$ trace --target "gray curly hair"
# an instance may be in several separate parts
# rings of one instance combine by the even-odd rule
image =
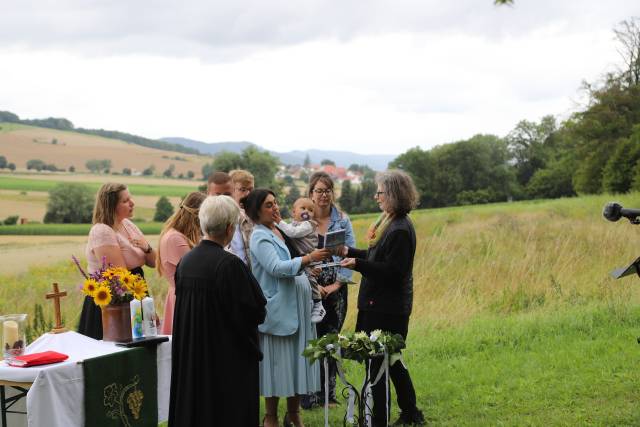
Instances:
[[[406,215],[413,209],[417,207],[419,200],[419,196],[412,179],[408,174],[400,170],[388,170],[381,173],[376,176],[376,182],[385,193],[387,205],[387,210],[397,215]]]

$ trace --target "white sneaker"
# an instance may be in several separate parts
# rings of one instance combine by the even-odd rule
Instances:
[[[322,321],[326,314],[326,311],[323,306],[321,301],[319,301],[315,303],[314,302],[313,307],[311,313],[311,322],[314,323],[318,323]]]

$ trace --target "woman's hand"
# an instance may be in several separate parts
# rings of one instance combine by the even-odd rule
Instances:
[[[330,258],[331,254],[330,250],[325,248],[321,248],[323,249],[316,249],[312,252],[308,254],[308,255],[312,262],[316,262],[321,261],[324,259]]]
[[[142,251],[146,253],[150,252],[148,248],[151,248],[150,244],[143,238],[132,238],[131,240],[130,238],[130,243],[135,247],[140,248]]]
[[[332,284],[322,287],[319,288],[320,293],[323,299],[324,299],[331,294],[337,291],[342,287],[342,283],[340,282],[336,282]]]
[[[275,224],[279,224],[282,220],[282,218],[279,210],[278,210],[273,213],[273,219]]]
[[[341,267],[353,270],[355,268],[356,264],[356,262],[355,258],[344,258],[340,263]]]

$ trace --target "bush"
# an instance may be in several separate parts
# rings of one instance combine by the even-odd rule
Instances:
[[[145,176],[149,176],[153,175],[155,170],[155,166],[154,165],[150,165],[149,167],[143,170],[142,175]]]
[[[127,167],[123,168],[122,173],[124,175],[131,175],[132,172],[130,168],[125,168]]]
[[[156,211],[153,220],[157,222],[164,222],[174,213],[174,209],[170,202],[166,196],[161,196],[156,204]]]
[[[43,219],[44,223],[90,223],[92,219],[94,196],[93,192],[85,185],[73,183],[60,183],[50,190],[46,213]]]
[[[18,215],[11,215],[13,216],[8,216],[3,222],[4,225],[13,225],[17,224],[19,217]]]
[[[36,169],[34,170],[40,171],[44,169],[46,165],[45,162],[39,159],[32,159],[26,162],[26,164],[27,170]]]
[[[74,171],[75,173],[76,168],[75,170],[75,166],[71,165],[70,167],[69,165],[68,171],[73,173]]]
[[[90,159],[85,164],[86,168],[93,173],[101,173],[99,172],[109,173],[109,169],[111,168],[111,159]]]
[[[571,197],[577,195],[573,188],[572,177],[572,171],[573,169],[564,164],[560,163],[549,168],[536,171],[527,185],[526,189],[530,198],[548,198]]]
[[[472,190],[462,191],[457,195],[456,200],[457,205],[468,205],[485,204],[494,201],[495,194],[493,196],[491,189],[481,189],[479,190]]]
[[[7,167],[12,171],[15,171],[16,167],[15,163],[9,163]]]
[[[6,168],[8,164],[7,160],[5,156],[0,156],[0,169],[2,169]]]

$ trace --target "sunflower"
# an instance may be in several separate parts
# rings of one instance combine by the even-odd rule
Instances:
[[[139,279],[134,281],[131,287],[130,286],[131,291],[136,299],[141,300],[147,295],[148,288],[146,283],[143,279]]]
[[[94,300],[95,304],[101,307],[105,306],[109,304],[112,298],[111,292],[108,286],[104,285],[100,285],[96,290],[94,294]]]
[[[108,280],[111,280],[117,273],[115,268],[110,268],[102,272],[102,277]]]
[[[131,289],[133,285],[136,280],[136,276],[132,274],[128,271],[126,271],[126,272],[120,275],[120,279],[121,285],[123,290],[127,291]]]
[[[91,297],[94,297],[95,292],[98,287],[98,282],[94,279],[89,278],[84,281],[82,291],[87,295]]]
[[[129,270],[125,267],[113,267],[114,274],[120,277],[124,277],[125,275],[130,274]]]

